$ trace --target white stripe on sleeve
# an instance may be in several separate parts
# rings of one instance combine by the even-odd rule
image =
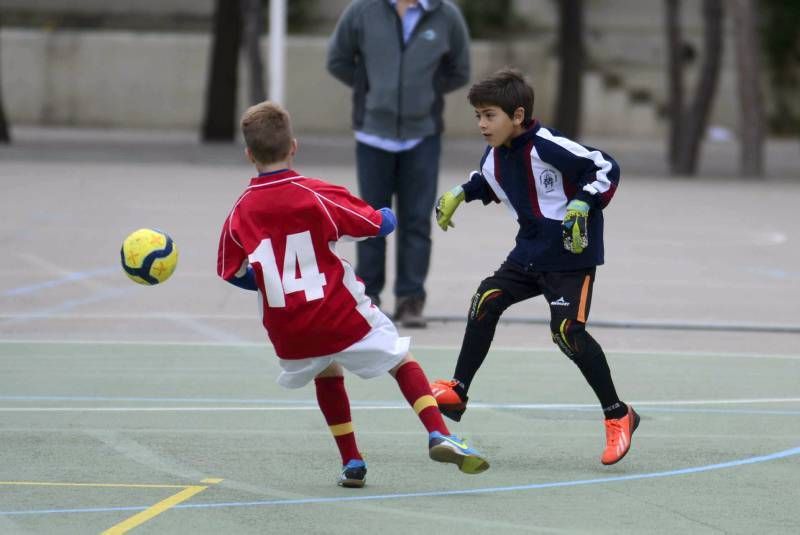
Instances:
[[[592,161],[598,169],[595,174],[595,180],[587,184],[583,189],[593,194],[606,192],[610,189],[612,184],[608,177],[608,173],[612,170],[612,163],[605,159],[600,151],[596,150],[590,151],[585,147],[569,139],[554,135],[544,127],[540,127],[537,133],[537,135],[560,146],[576,156],[586,158]]]

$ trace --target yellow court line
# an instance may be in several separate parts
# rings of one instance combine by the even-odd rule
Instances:
[[[187,486],[181,491],[157,503],[143,511],[113,526],[100,535],[121,535],[175,506],[208,488],[208,486],[199,486]],[[202,481],[211,483],[221,481],[221,479],[208,479]]]
[[[128,488],[186,488],[186,485],[143,484],[122,484],[100,483],[80,483],[58,482],[43,482],[21,481],[0,481],[0,485],[15,486],[40,486],[63,487],[105,487]]]

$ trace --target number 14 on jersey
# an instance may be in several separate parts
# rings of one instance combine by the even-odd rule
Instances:
[[[322,299],[324,295],[323,288],[326,283],[325,273],[320,273],[309,230],[298,233],[287,235],[283,263],[282,276],[279,271],[271,239],[264,239],[249,257],[250,264],[260,263],[262,270],[268,306],[274,308],[282,308],[286,306],[286,295],[296,292],[304,292],[306,301]]]

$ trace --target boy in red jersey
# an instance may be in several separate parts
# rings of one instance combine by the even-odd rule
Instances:
[[[248,109],[240,120],[248,157],[259,173],[235,203],[223,226],[218,253],[218,275],[234,285],[259,292],[262,322],[275,348],[282,370],[277,380],[285,388],[300,388],[314,379],[318,403],[340,451],[343,468],[338,484],[347,487],[363,487],[367,468],[357,447],[343,377],[344,368],[365,379],[389,372],[429,433],[429,455],[432,460],[457,464],[462,472],[475,474],[490,467],[483,456],[450,433],[441,416],[423,370],[408,352],[410,338],[400,338],[393,323],[370,301],[350,264],[336,254],[335,245],[340,239],[362,239],[389,234],[397,223],[390,208],[374,209],[342,187],[300,175],[291,168],[297,148],[288,113],[274,102],[263,102]]]

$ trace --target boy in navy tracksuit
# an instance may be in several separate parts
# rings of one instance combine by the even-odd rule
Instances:
[[[628,452],[632,435],[639,422],[638,414],[618,398],[603,350],[585,328],[589,312],[596,267],[603,263],[603,210],[613,196],[619,181],[619,166],[608,154],[564,137],[558,132],[540,125],[532,116],[534,93],[519,71],[504,69],[472,86],[468,98],[474,108],[481,133],[488,143],[479,171],[473,172],[468,182],[445,193],[437,202],[436,211],[438,225],[446,231],[457,207],[463,201],[504,202],[520,224],[515,247],[497,271],[482,281],[471,303],[466,330],[453,379],[433,382],[432,389],[443,414],[458,422],[465,410],[470,383],[489,350],[499,318],[509,305],[543,294],[550,306],[552,340],[578,367],[600,401],[605,417],[606,447],[601,457],[602,464],[615,464]]]

